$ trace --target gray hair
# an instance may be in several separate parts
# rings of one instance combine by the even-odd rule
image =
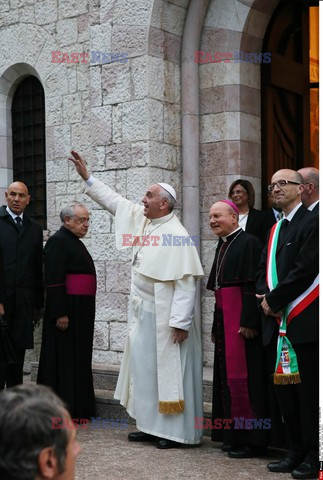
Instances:
[[[63,208],[60,213],[60,218],[63,224],[66,217],[73,217],[75,214],[75,207],[79,206],[85,208],[86,208],[85,205],[80,202],[76,201],[74,201],[70,203]]]
[[[170,193],[161,187],[160,188],[160,196],[161,200],[162,200],[166,199],[168,203],[170,213],[171,212],[172,212],[174,208],[176,202],[175,200]]]
[[[58,464],[59,474],[64,471],[69,438],[67,429],[52,429],[52,417],[66,418],[66,410],[62,401],[47,387],[40,385],[20,385],[0,392],[0,478],[8,480],[34,480],[39,473],[38,464],[38,458],[41,451],[47,447],[52,447]]]

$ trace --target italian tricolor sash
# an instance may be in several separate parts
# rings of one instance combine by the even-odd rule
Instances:
[[[298,366],[296,354],[290,342],[287,337],[287,328],[294,317],[298,315],[319,296],[319,276],[317,276],[314,281],[307,290],[290,303],[287,306],[283,311],[283,315],[277,318],[279,325],[279,335],[277,345],[277,356],[274,375],[274,384],[296,384],[301,382]],[[277,272],[276,255],[279,233],[283,219],[282,219],[274,225],[271,230],[268,244],[267,267],[267,284],[270,291],[276,287],[279,281]]]

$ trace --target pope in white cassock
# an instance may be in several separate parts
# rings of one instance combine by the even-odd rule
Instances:
[[[203,417],[202,384],[202,356],[200,335],[193,320],[196,291],[196,281],[204,275],[194,242],[172,211],[177,197],[174,189],[168,184],[161,183],[151,184],[142,200],[143,206],[135,204],[119,195],[88,172],[84,160],[77,152],[73,151],[71,160],[75,165],[77,171],[87,183],[86,193],[95,201],[115,216],[116,247],[120,249],[132,247],[132,272],[128,335],[115,394],[131,417],[135,418],[139,432],[130,433],[128,438],[132,441],[157,442],[157,448],[172,448],[185,444],[199,444],[203,430],[195,429],[195,417]]]

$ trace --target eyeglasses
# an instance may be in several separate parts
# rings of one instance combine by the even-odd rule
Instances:
[[[301,183],[293,181],[283,180],[279,180],[279,181],[272,183],[268,185],[268,191],[270,191],[270,192],[274,190],[275,186],[279,187],[277,188],[282,188],[289,184],[300,185]]]
[[[84,225],[82,224],[88,223],[89,225],[90,221],[90,218],[81,218],[74,215],[73,217],[70,217],[76,220],[74,221],[79,224],[80,224]]]

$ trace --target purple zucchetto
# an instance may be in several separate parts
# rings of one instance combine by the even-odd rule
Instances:
[[[227,199],[223,199],[225,200],[219,200],[219,201],[227,204],[231,207],[232,207],[235,212],[239,215],[239,211],[237,206],[231,201]]]

